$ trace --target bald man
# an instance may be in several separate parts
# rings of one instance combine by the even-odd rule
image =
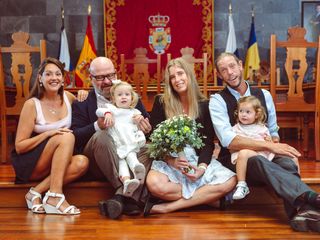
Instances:
[[[123,185],[119,179],[118,168],[119,159],[113,142],[110,136],[103,130],[107,129],[103,117],[99,118],[95,115],[98,107],[103,107],[105,103],[110,103],[110,89],[113,83],[117,78],[117,73],[111,60],[105,57],[97,57],[91,62],[89,71],[93,88],[89,93],[88,98],[82,102],[74,102],[72,109],[72,129],[76,138],[75,151],[86,155],[90,160],[89,175],[97,179],[107,179],[115,189],[116,193],[112,198],[106,201],[100,201],[99,206],[102,213],[112,219],[116,219],[120,217],[122,213],[129,215],[139,214],[140,210],[136,204],[140,201],[140,197],[142,190],[142,185],[136,190],[131,199],[126,197],[122,196],[123,190]],[[145,118],[137,125],[145,134],[150,132],[151,128],[149,121],[149,115],[140,100],[136,107],[140,111]],[[145,165],[146,170],[149,170],[151,164],[148,157],[146,147],[141,149],[138,155],[139,161]]]

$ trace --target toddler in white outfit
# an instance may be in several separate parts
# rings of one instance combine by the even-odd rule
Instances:
[[[120,179],[123,183],[124,187],[123,192],[124,195],[130,197],[143,181],[145,177],[145,168],[143,164],[138,161],[137,154],[140,150],[146,143],[146,139],[143,132],[136,126],[143,117],[140,111],[134,108],[138,101],[138,96],[134,91],[131,85],[125,82],[121,81],[112,86],[110,91],[113,104],[109,103],[106,103],[104,108],[98,108],[95,114],[99,117],[104,117],[108,133],[113,138],[119,158],[119,173]],[[131,179],[129,168],[132,172],[135,178]]]

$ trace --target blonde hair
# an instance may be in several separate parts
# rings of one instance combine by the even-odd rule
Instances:
[[[129,84],[129,83],[122,81],[120,81],[114,84],[113,85],[110,90],[111,98],[112,101],[115,105],[115,95],[114,97],[115,90],[119,87],[123,86],[128,88],[129,89],[131,93],[132,99],[131,99],[132,101],[130,105],[130,108],[135,108],[135,107],[137,104],[139,99],[138,95],[133,89],[132,85]]]
[[[170,80],[170,73],[169,71],[171,67],[178,67],[184,70],[188,79],[187,86],[187,95],[189,106],[189,116],[194,119],[198,118],[200,115],[199,109],[198,102],[206,100],[205,96],[201,93],[193,70],[190,64],[189,64],[182,58],[176,58],[169,61],[166,67],[165,72],[165,80],[164,93],[161,98],[161,99],[164,104],[166,117],[169,118],[183,113],[183,107],[178,93],[174,90]]]
[[[264,124],[266,120],[266,113],[265,109],[262,105],[259,99],[254,96],[246,96],[239,99],[237,109],[235,112],[235,116],[237,120],[237,122],[239,121],[238,116],[239,109],[241,104],[244,103],[250,103],[253,107],[254,110],[256,114],[255,124]]]

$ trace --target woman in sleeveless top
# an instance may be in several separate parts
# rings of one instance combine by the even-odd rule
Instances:
[[[53,58],[46,58],[39,67],[39,71],[29,98],[24,104],[21,113],[17,130],[15,145],[15,150],[12,155],[12,161],[14,169],[16,173],[16,183],[26,183],[32,181],[40,181],[40,183],[29,190],[25,197],[29,209],[35,213],[66,214],[78,214],[81,212],[75,206],[71,206],[65,199],[63,192],[63,185],[73,181],[83,175],[86,171],[88,167],[88,158],[82,155],[77,155],[73,156],[73,151],[75,139],[70,129],[71,123],[71,102],[76,98],[70,93],[63,90],[64,74],[64,67],[61,62]],[[42,200],[42,194],[46,193],[43,202]]]

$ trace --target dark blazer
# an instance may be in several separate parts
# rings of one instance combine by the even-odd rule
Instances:
[[[198,164],[203,163],[209,164],[212,158],[214,147],[214,130],[209,111],[209,105],[208,107],[209,101],[208,100],[200,102],[199,101],[200,117],[196,119],[196,122],[201,124],[203,127],[198,130],[201,135],[207,137],[203,140],[205,146],[200,149],[196,149],[196,152],[199,157]],[[153,129],[155,129],[157,125],[166,119],[166,117],[163,103],[160,100],[160,94],[155,99],[153,107],[151,112],[150,117],[151,124]]]
[[[94,133],[96,132],[94,128],[94,122],[97,121],[96,111],[97,109],[97,100],[96,95],[94,90],[91,90],[86,100],[82,102],[75,101],[72,106],[72,122],[71,129],[72,129],[76,139],[75,144],[75,153],[79,154],[82,153],[85,146]],[[142,115],[149,118],[149,114],[145,109],[142,103],[139,98],[136,108],[141,111]]]

